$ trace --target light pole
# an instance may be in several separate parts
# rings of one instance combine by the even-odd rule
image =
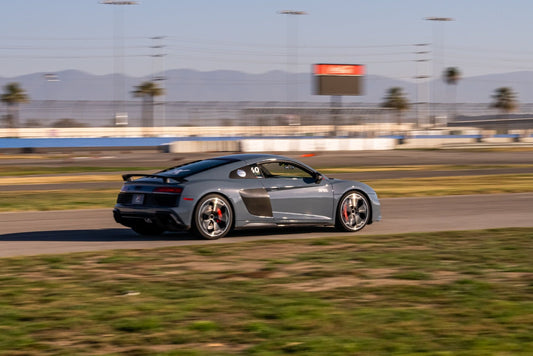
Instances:
[[[113,94],[114,112],[115,110],[114,117],[115,125],[127,125],[128,121],[128,115],[125,108],[126,96],[124,62],[125,62],[124,49],[124,15],[122,9],[118,9],[123,5],[137,5],[139,1],[129,1],[105,0],[100,2],[100,4],[109,5],[115,5],[114,38],[114,62],[113,85],[114,89]]]
[[[427,17],[423,19],[425,20],[434,22],[433,31],[433,53],[437,52],[435,43],[438,41],[440,44],[439,54],[438,56],[440,60],[439,63],[441,65],[437,65],[435,59],[433,61],[433,72],[434,76],[433,91],[433,104],[436,105],[436,99],[441,95],[437,95],[436,91],[438,79],[444,68],[445,59],[444,50],[444,29],[442,26],[441,38],[439,42],[437,39],[437,27],[438,23],[442,23],[447,22],[454,21],[454,19],[449,17]],[[433,111],[433,116],[435,116],[436,107]]]
[[[287,102],[293,101],[293,102],[298,100],[298,83],[297,79],[298,65],[298,24],[296,20],[296,17],[300,15],[307,15],[306,11],[287,10],[283,10],[278,12],[278,13],[283,15],[287,15],[287,59],[286,94]],[[294,53],[292,54],[294,57],[294,80],[292,84],[293,88],[291,97],[290,82],[291,60],[291,55],[290,50],[292,46]],[[294,29],[291,28],[290,16],[295,18],[294,24]],[[293,37],[291,39],[291,32],[293,33]]]
[[[43,75],[43,76],[47,84],[45,88],[46,92],[45,101],[45,105],[48,105],[47,114],[47,119],[50,120],[52,108],[52,103],[49,96],[52,88],[49,84],[49,83],[54,82],[58,82],[60,81],[58,75],[54,73],[47,73]]]

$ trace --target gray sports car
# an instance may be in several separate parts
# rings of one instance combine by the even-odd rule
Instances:
[[[116,222],[126,226],[143,235],[158,235],[166,231],[175,231],[187,229],[206,239],[217,239],[224,236],[233,229],[264,226],[311,225],[333,225],[342,231],[355,232],[381,218],[380,202],[375,191],[367,185],[360,182],[328,178],[305,164],[283,156],[262,154],[236,154],[197,161],[170,168],[153,174],[123,174],[124,183],[113,212]]]

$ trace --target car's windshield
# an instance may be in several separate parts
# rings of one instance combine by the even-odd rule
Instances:
[[[208,159],[189,163],[164,170],[157,173],[160,175],[170,176],[171,177],[184,178],[197,173],[220,166],[235,161],[231,159],[222,159],[217,158],[213,159]]]

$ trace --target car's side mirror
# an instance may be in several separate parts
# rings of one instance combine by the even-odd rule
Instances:
[[[323,178],[324,178],[322,174],[318,173],[315,173],[314,176],[316,185],[317,184],[318,184],[322,182]]]

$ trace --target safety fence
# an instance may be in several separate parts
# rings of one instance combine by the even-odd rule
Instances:
[[[282,102],[254,102],[250,101],[230,102],[209,102],[171,101],[163,103],[156,102],[150,115],[149,126],[162,127],[255,126],[306,125],[354,125],[388,123],[412,123],[419,126],[444,125],[454,122],[499,118],[503,115],[486,104],[459,103],[455,104],[412,104],[409,109],[400,113],[393,110],[381,108],[379,104],[343,103],[342,107],[330,107],[330,103],[296,102],[292,103]],[[33,100],[29,103],[20,105],[17,126],[22,127],[106,127],[122,126],[137,127],[143,126],[143,107],[141,101],[89,101]],[[533,104],[521,104],[518,110],[512,113],[513,118],[530,117],[533,112]],[[5,118],[7,110],[2,104],[0,116]],[[5,127],[8,120],[1,120],[0,127]]]

